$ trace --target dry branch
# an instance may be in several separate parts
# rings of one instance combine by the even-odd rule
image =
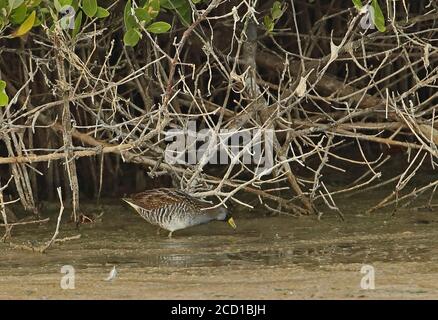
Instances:
[[[94,186],[94,196],[99,197],[107,184],[116,187],[126,173],[121,163],[136,163],[133,176],[144,176],[144,172],[157,179],[164,175],[171,176],[173,185],[190,191],[199,197],[214,196],[222,203],[234,202],[252,208],[255,202],[276,213],[304,214],[330,208],[342,216],[335,197],[395,183],[395,189],[380,200],[374,210],[414,199],[418,194],[404,187],[426,168],[437,166],[438,123],[436,119],[438,49],[435,44],[438,29],[434,23],[438,14],[436,6],[425,9],[424,2],[411,4],[409,13],[401,18],[396,14],[400,1],[388,0],[384,6],[387,32],[363,30],[360,24],[361,16],[350,2],[348,8],[341,2],[311,4],[291,1],[272,32],[267,32],[261,22],[272,6],[273,1],[227,1],[215,0],[202,6],[193,6],[193,23],[183,27],[175,18],[173,30],[157,37],[143,30],[144,37],[133,51],[112,40],[120,35],[104,20],[88,24],[76,40],[58,28],[30,35],[23,50],[1,47],[0,71],[14,102],[0,112],[0,132],[7,151],[0,158],[1,169],[10,169],[14,176],[15,190],[26,209],[35,211],[38,189],[53,191],[63,183],[65,190],[71,189],[75,220],[80,207],[79,192],[86,183]],[[209,129],[205,152],[193,163],[168,163],[165,155],[170,144],[165,135],[174,129],[187,133],[192,120],[198,129]],[[270,170],[262,171],[262,162],[245,163],[245,152],[256,153],[249,145],[255,141],[254,136],[237,150],[219,139],[223,130],[273,132],[271,147],[263,143],[259,154],[266,156],[271,151],[273,161]],[[227,162],[225,166],[210,164],[219,148],[224,148]],[[388,172],[386,168],[402,157],[407,161],[402,172]],[[416,189],[429,193],[432,200],[437,180],[430,181]],[[345,177],[343,186],[331,186],[332,175]],[[8,56],[18,60],[20,68],[10,68]],[[191,148],[188,142],[181,153],[188,161]],[[242,200],[240,192],[251,193],[255,201]],[[42,176],[43,188],[38,188],[37,175]],[[357,168],[356,175],[348,176],[352,166]],[[419,158],[421,153],[421,163],[415,162],[414,152]],[[5,221],[4,226],[19,225]],[[51,244],[57,241],[56,232]]]

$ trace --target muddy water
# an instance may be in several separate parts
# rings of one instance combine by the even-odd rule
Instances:
[[[216,222],[176,232],[173,239],[168,239],[165,234],[157,235],[156,230],[127,208],[117,204],[104,206],[104,214],[97,223],[84,225],[78,231],[71,223],[63,222],[59,238],[81,234],[81,239],[55,244],[45,255],[10,248],[8,244],[0,244],[0,298],[50,299],[109,298],[148,298],[165,299],[192,298],[235,299],[242,298],[281,299],[310,298],[438,298],[438,217],[436,211],[399,211],[394,219],[384,212],[369,216],[364,214],[360,204],[344,202],[346,221],[341,222],[334,213],[326,213],[320,221],[312,217],[298,219],[285,216],[255,218],[250,212],[237,213],[235,219],[239,229],[235,231],[222,222]],[[14,229],[12,242],[17,243],[39,243],[50,238],[55,228],[56,209],[47,212],[53,222],[38,226],[19,226]],[[60,287],[62,265],[72,265],[75,271],[74,289],[64,290]],[[365,264],[374,267],[375,289],[365,290],[361,288],[361,278],[369,274],[360,273]],[[104,281],[114,265],[118,275],[111,281]]]

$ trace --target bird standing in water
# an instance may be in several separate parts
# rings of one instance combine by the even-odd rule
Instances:
[[[171,238],[174,231],[205,223],[216,220],[221,221],[227,221],[231,227],[236,228],[234,221],[227,209],[222,206],[214,208],[208,208],[212,205],[202,201],[192,196],[181,190],[169,188],[158,188],[160,189],[151,190],[132,195],[131,197],[122,199],[131,206],[148,222],[170,231],[168,237]]]

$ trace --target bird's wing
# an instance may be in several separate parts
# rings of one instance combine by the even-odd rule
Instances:
[[[182,203],[188,204],[198,208],[207,208],[211,206],[211,204],[194,197],[181,190],[175,189],[160,188],[158,189],[145,191],[131,196],[128,200],[130,202],[147,210],[152,210],[160,208],[166,205],[174,205]]]

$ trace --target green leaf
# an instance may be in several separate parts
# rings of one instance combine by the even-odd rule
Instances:
[[[72,6],[76,13],[77,12],[79,11],[79,0],[72,0],[71,6]]]
[[[82,22],[82,11],[81,11],[76,15],[74,23],[74,28],[72,32],[72,37],[75,38],[79,32]]]
[[[98,7],[97,2],[97,0],[83,0],[82,3],[82,8],[84,12],[87,16],[91,18],[95,16],[97,12]]]
[[[190,6],[187,2],[185,5],[180,7],[176,9],[177,14],[178,14],[181,21],[185,26],[189,26],[191,24],[192,20],[192,11]]]
[[[374,24],[380,32],[385,32],[386,30],[385,23],[385,19],[382,11],[377,0],[372,0],[372,4],[371,5],[374,10],[374,14],[373,19]]]
[[[166,9],[174,9],[174,6],[171,5],[168,0],[160,0],[160,6]]]
[[[160,9],[160,0],[149,0],[148,6],[148,10],[147,8],[149,14],[153,19],[156,18],[159,13]]]
[[[33,27],[36,27],[42,25],[42,20],[37,16],[34,23]]]
[[[189,1],[195,2],[192,0],[161,0],[160,2],[160,6],[167,9],[171,10],[175,10],[183,25],[188,26],[192,21],[192,10]],[[201,1],[201,0],[197,0],[196,3],[202,2]]]
[[[0,10],[3,9],[9,8],[8,7],[8,0],[0,0]]]
[[[29,8],[33,8],[39,6],[42,1],[43,0],[32,0],[28,2],[27,5]]]
[[[54,0],[54,6],[57,12],[60,12],[61,10],[61,5],[59,1],[60,0]]]
[[[132,15],[131,10],[132,5],[131,0],[128,0],[128,1],[125,6],[124,11],[124,22],[125,26],[128,31],[133,28],[137,26],[137,23],[135,19]]]
[[[136,16],[140,21],[144,21],[147,25],[148,24],[150,23],[152,19],[148,12],[148,10],[143,8],[136,8],[134,11]]]
[[[146,29],[148,31],[155,34],[158,34],[167,32],[171,27],[171,25],[165,22],[159,21],[160,22],[155,22],[148,26]]]
[[[128,21],[127,21],[129,17],[131,14],[131,0],[128,0],[124,8],[124,22],[126,27],[128,25]]]
[[[100,7],[99,8],[98,6],[97,11],[95,16],[98,18],[104,18],[109,16],[110,14],[108,10],[104,8]]]
[[[264,25],[266,29],[268,32],[272,32],[274,28],[275,25],[271,17],[267,15],[267,16],[264,17]]]
[[[148,10],[144,8],[138,8],[134,9],[135,14],[139,20],[142,20],[151,19],[150,15],[148,14]]]
[[[362,1],[360,0],[352,0],[353,3],[358,10],[360,10],[362,7]]]
[[[49,7],[48,9],[50,14],[50,15],[54,21],[57,21],[58,20],[58,16],[56,12]]]
[[[283,14],[283,12],[281,4],[279,1],[275,1],[271,10],[271,15],[273,20],[278,20]]]
[[[23,4],[24,0],[8,0],[8,2],[10,10],[13,10],[17,8],[22,4]]]
[[[0,107],[7,106],[9,102],[9,98],[5,90],[6,86],[6,82],[2,80],[0,80]]]
[[[11,21],[15,24],[21,24],[24,20],[26,18],[27,8],[26,4],[22,4],[22,5],[15,9],[12,14],[11,17]]]
[[[2,107],[7,106],[9,102],[9,98],[5,92],[0,92],[0,107]]]
[[[33,26],[35,21],[36,15],[36,11],[33,11],[20,26],[12,35],[12,37],[17,37],[22,36],[29,32]]]
[[[188,4],[187,0],[161,0],[159,2],[161,6],[167,9],[173,9],[181,7]]]
[[[135,28],[132,28],[126,32],[123,39],[126,46],[130,46],[134,47],[138,42],[140,39],[141,35],[139,31]]]
[[[57,12],[61,12],[64,6],[71,6],[72,2],[72,0],[54,0],[54,5]]]
[[[68,5],[68,6],[72,5],[72,0],[58,0],[60,5],[61,5],[61,7]]]

